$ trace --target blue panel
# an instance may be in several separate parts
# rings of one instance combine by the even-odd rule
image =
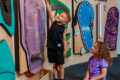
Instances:
[[[91,24],[94,22],[94,11],[93,6],[89,3],[91,2],[85,1],[84,1],[79,5],[78,12],[78,19],[81,31],[82,39],[84,44],[87,51],[90,51],[92,47],[93,43],[93,27],[92,24],[90,27],[90,23]]]

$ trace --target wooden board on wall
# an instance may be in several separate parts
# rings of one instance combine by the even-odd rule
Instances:
[[[18,10],[18,27],[16,28],[16,32],[17,32],[15,36],[16,42],[15,46],[16,44],[16,55],[17,61],[16,59],[17,62],[16,63],[17,65],[16,65],[18,69],[16,70],[19,70],[20,75],[21,74],[26,72],[27,71],[28,71],[26,57],[25,52],[22,45],[21,44],[21,30],[20,32],[21,28],[20,19],[20,13],[19,15],[20,12],[19,11],[20,7]],[[18,0],[18,4],[19,6],[19,2]],[[17,45],[18,43],[18,47]],[[17,64],[17,63],[18,63],[19,64]]]
[[[74,36],[73,34],[74,39],[73,37],[74,41],[73,39],[74,42],[73,43],[74,47],[73,48],[74,54],[82,54],[80,52],[82,47],[85,48],[83,43],[80,30],[78,20],[77,23],[74,27],[73,29],[74,31]],[[77,8],[80,3],[81,2],[85,0],[79,0],[79,2],[75,2],[78,0],[73,0],[73,16],[75,16],[75,13]],[[75,35],[75,30],[79,31],[78,32],[78,33],[79,34]],[[91,2],[91,4],[92,4],[92,3]],[[74,23],[73,22],[73,24],[74,24]],[[86,50],[85,51],[86,53]]]
[[[97,17],[96,7],[100,2],[103,3],[104,7],[106,5],[109,11],[109,8],[113,7],[117,7],[117,0],[109,0],[106,2],[99,1],[95,0],[87,0],[93,5],[94,11],[94,15],[95,13],[94,19],[93,32],[94,30],[93,34],[94,32],[93,37],[93,42],[95,42],[97,40],[103,41],[105,39],[98,39],[100,38],[96,39],[96,36],[99,36],[99,32],[97,35],[96,32],[97,34],[96,30],[97,32],[96,28],[98,24],[97,23],[97,19],[98,15]],[[73,41],[74,46],[73,49],[75,54],[80,54],[80,51],[82,47],[84,47],[81,36],[78,21],[76,26],[74,26],[73,30],[78,29],[79,30],[79,34],[76,36],[77,35],[73,35],[74,37],[74,41],[73,39],[74,43]],[[79,3],[76,2],[76,0],[73,0],[73,5],[74,5],[73,9],[74,11],[73,15],[75,15],[75,12],[78,5],[81,1],[85,1],[83,0],[79,0]],[[104,32],[106,20],[107,18],[107,13],[104,9],[104,13],[102,14],[104,14],[103,27],[103,32]],[[104,33],[103,34],[104,36]]]

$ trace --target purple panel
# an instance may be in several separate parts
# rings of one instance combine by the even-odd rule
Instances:
[[[44,48],[45,31],[45,6],[43,1],[45,0],[26,0],[24,1],[20,0],[20,6],[21,22],[21,32],[22,44],[24,49],[26,53],[28,66],[29,71],[34,74],[40,71],[40,70],[42,66],[43,61],[43,57],[40,56],[43,56]]]
[[[116,48],[117,39],[118,29],[119,13],[119,12],[117,8],[116,7],[112,7],[111,9],[110,7],[108,14],[107,15],[107,19],[105,29],[104,41],[108,46],[110,50],[115,50]]]
[[[99,1],[103,1],[107,2],[107,0],[97,0]]]

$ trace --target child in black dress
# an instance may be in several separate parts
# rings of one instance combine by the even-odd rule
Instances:
[[[58,79],[58,72],[60,72],[60,79],[63,80],[64,80],[64,68],[63,63],[64,65],[64,59],[66,56],[66,30],[64,25],[68,23],[69,22],[71,18],[68,12],[65,12],[61,13],[58,17],[57,15],[56,21],[51,11],[51,8],[49,4],[48,0],[45,0],[46,5],[49,15],[50,19],[52,23],[52,25],[49,30],[48,33],[48,39],[47,43],[48,53],[48,59],[50,63],[53,63],[53,71],[55,79],[56,80]]]

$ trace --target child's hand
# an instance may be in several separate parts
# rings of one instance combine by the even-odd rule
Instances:
[[[64,51],[63,54],[64,58],[66,58],[66,51]]]
[[[89,80],[96,80],[93,78],[91,79]]]
[[[44,0],[47,1],[49,0]]]

